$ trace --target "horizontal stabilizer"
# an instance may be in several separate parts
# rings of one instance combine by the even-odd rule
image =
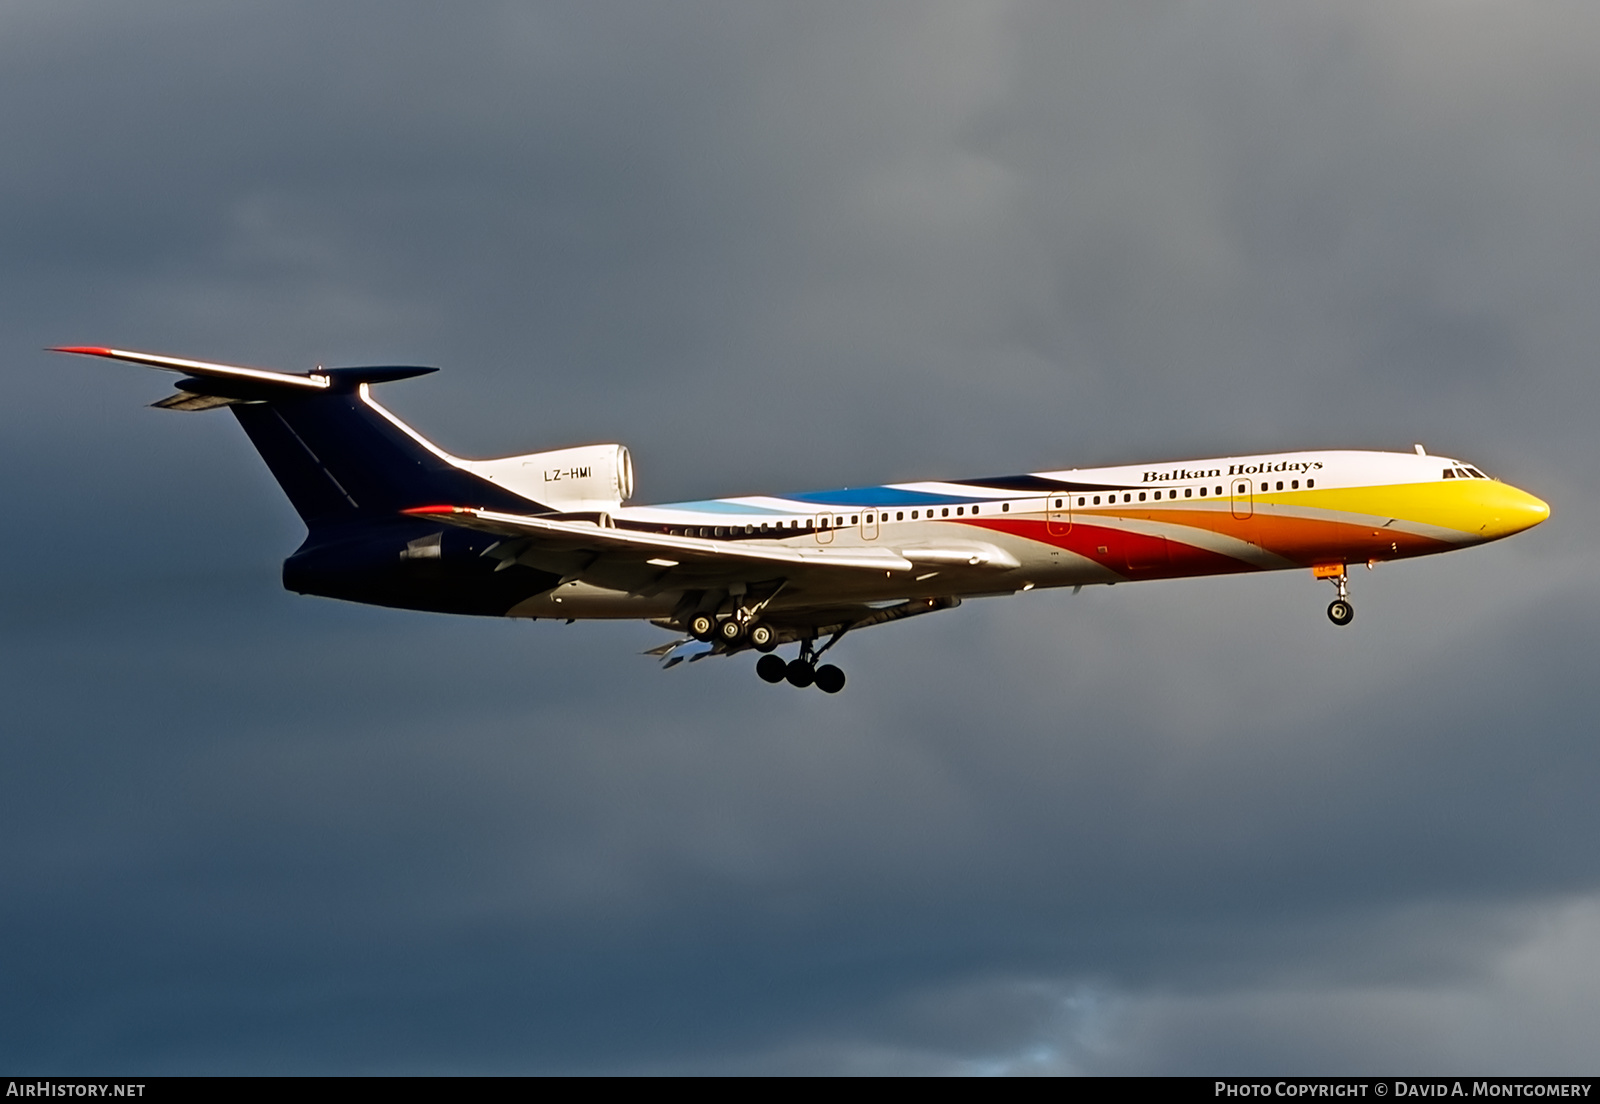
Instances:
[[[50,351],[96,356],[182,373],[191,378],[179,384],[180,390],[246,400],[286,389],[310,391],[351,391],[361,384],[374,384],[410,378],[438,371],[433,367],[392,365],[322,369],[309,373],[291,373],[197,361],[105,347],[52,347]],[[164,400],[160,405],[169,409],[202,409],[194,406],[183,406]]]
[[[439,368],[422,366],[358,366],[326,369],[319,369],[318,374],[329,378],[335,387],[350,386],[359,383],[375,384],[403,380],[437,372]]]
[[[234,404],[243,400],[219,395],[197,394],[181,391],[149,405],[155,408],[191,412],[198,412]]]
[[[294,374],[251,368],[202,362],[125,350],[101,347],[56,347],[47,351],[97,356],[185,374],[196,377],[237,381],[247,381],[308,390],[327,390],[331,384],[326,378],[305,374]]]

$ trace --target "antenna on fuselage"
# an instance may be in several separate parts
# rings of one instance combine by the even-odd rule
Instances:
[[[1427,454],[1422,444],[1416,443],[1414,447],[1416,454],[1420,456],[1426,456]]]

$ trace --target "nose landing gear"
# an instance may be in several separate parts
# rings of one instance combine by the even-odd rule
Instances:
[[[1332,623],[1339,626],[1348,625],[1353,619],[1354,614],[1353,605],[1348,598],[1348,579],[1343,563],[1334,565],[1318,565],[1313,568],[1314,575],[1319,578],[1326,578],[1336,586],[1337,598],[1327,607],[1327,615]]]

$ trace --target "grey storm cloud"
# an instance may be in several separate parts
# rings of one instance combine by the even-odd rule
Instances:
[[[1036,4],[103,4],[10,4],[0,20],[0,295],[10,351],[0,425],[9,506],[0,625],[7,717],[0,743],[0,1057],[37,1072],[1368,1072],[1383,1069],[1561,1072],[1590,1069],[1600,980],[1600,751],[1595,750],[1594,351],[1600,344],[1600,17],[1582,4]],[[769,689],[732,660],[663,673],[637,654],[662,638],[646,625],[514,625],[345,606],[281,592],[276,565],[299,541],[298,522],[231,419],[142,410],[168,381],[129,366],[67,362],[37,349],[91,342],[286,369],[349,363],[439,363],[441,375],[385,388],[383,399],[455,452],[482,456],[610,439],[633,448],[645,501],[1298,447],[1431,447],[1460,454],[1553,503],[1553,522],[1502,545],[1359,573],[1350,631],[1323,622],[1324,587],[1290,573],[988,600],[841,644],[852,683],[838,699]]]

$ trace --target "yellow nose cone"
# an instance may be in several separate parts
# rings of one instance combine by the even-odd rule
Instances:
[[[1474,482],[1474,499],[1480,525],[1477,531],[1482,540],[1490,540],[1508,536],[1540,524],[1550,517],[1550,507],[1544,501],[1524,491],[1500,482]]]

